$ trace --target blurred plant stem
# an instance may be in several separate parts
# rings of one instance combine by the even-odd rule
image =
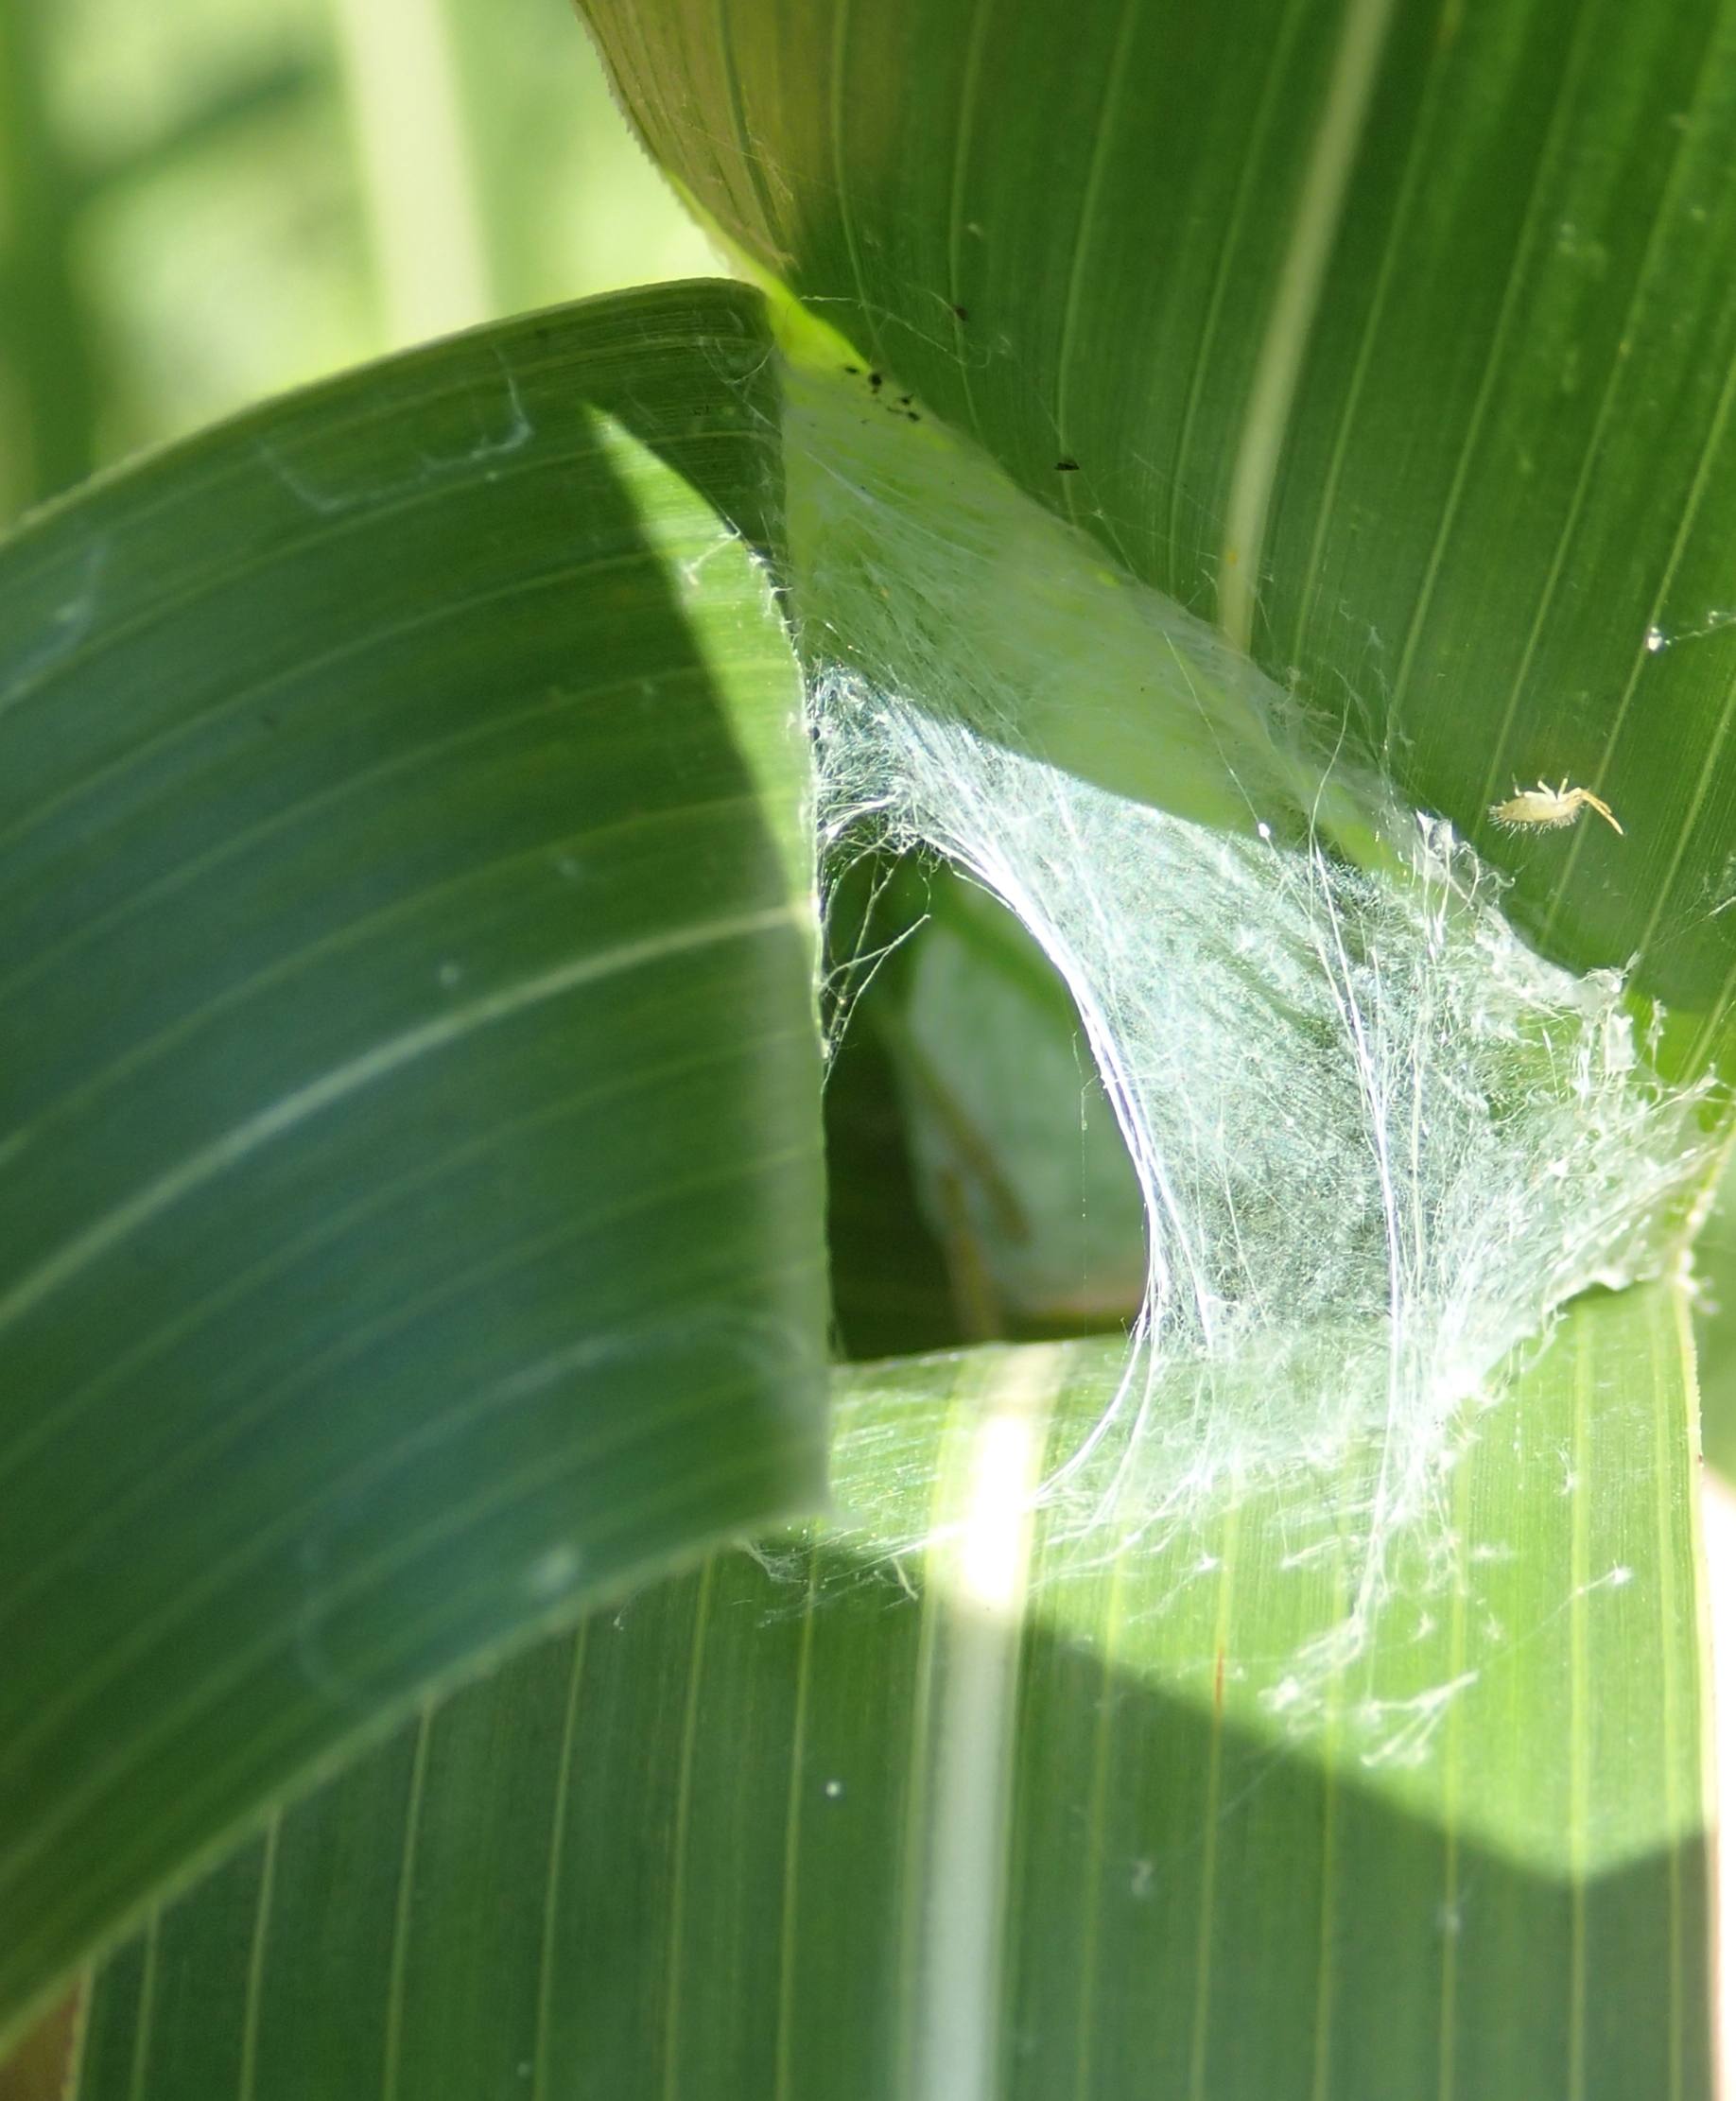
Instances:
[[[52,17],[38,0],[0,0],[0,333],[11,396],[0,411],[0,511],[13,512],[81,479],[95,465],[97,391],[91,317],[75,272],[71,232],[80,195],[79,178],[61,153],[46,102],[44,58]]]
[[[377,274],[382,322],[392,345],[423,340],[478,322],[496,311],[469,133],[444,0],[332,0],[333,18]]]

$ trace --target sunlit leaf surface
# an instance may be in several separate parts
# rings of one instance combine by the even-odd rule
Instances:
[[[1581,1303],[1479,1424],[1446,1497],[1382,1565],[1385,1641],[1361,1654],[1335,1641],[1362,1566],[1354,1529],[1334,1526],[1307,1470],[1131,1531],[1081,1530],[1065,1507],[1023,1519],[1018,1486],[1072,1446],[1115,1388],[1121,1353],[1099,1343],[984,1351],[844,1374],[834,1458],[839,1521],[712,1559],[443,1702],[153,1919],[101,1975],[85,2044],[80,2101],[306,2094],[787,2097],[1269,2095],[1278,2100],[1685,2096],[1707,2092],[1706,1863],[1692,1496],[1679,1310],[1656,1287]]]

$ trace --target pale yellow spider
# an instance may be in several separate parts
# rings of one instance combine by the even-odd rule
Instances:
[[[1557,789],[1539,781],[1536,788],[1522,790],[1516,786],[1511,799],[1491,807],[1488,815],[1499,825],[1509,829],[1568,827],[1575,823],[1581,809],[1588,807],[1598,813],[1621,835],[1624,830],[1606,803],[1584,787],[1571,786],[1564,779]]]

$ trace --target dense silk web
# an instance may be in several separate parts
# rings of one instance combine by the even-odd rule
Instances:
[[[864,838],[939,852],[1005,901],[1067,981],[1144,1194],[1148,1262],[1145,1296],[1117,1400],[1045,1487],[1087,1522],[1172,1528],[1249,1478],[1292,1469],[1338,1475],[1362,1451],[1352,1509],[1332,1513],[1356,1535],[1351,1638],[1378,1606],[1394,1536],[1439,1516],[1442,1480],[1499,1366],[1576,1293],[1658,1272],[1676,1259],[1710,1157],[1698,1097],[1658,1080],[1619,973],[1571,974],[1533,953],[1502,915],[1502,880],[1440,817],[1405,808],[1380,776],[1318,746],[1289,695],[1175,603],[1104,573],[1101,555],[948,440],[880,436],[847,395],[850,425],[869,430],[842,467],[835,391],[794,377],[789,428],[800,632],[807,658],[823,842],[836,851]],[[1137,690],[1153,761],[1129,794],[1092,718]]]

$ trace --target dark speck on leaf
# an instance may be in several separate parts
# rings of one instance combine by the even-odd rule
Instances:
[[[919,413],[913,410],[905,410],[907,420],[916,423],[922,420]]]
[[[868,378],[870,388],[877,391],[883,386],[883,375],[877,372],[869,372]]]
[[[1056,471],[1068,473],[1080,471],[1078,461],[1069,457],[1060,459],[1056,463]]]
[[[952,304],[950,310],[959,322],[963,323],[968,321],[968,312],[963,305]]]
[[[859,375],[862,368],[853,364],[844,364],[842,369],[847,375]]]

